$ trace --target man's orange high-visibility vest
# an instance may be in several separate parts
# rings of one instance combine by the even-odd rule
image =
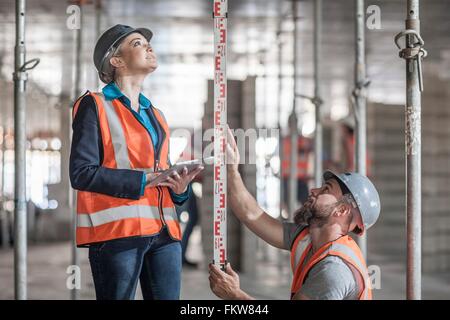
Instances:
[[[181,231],[174,205],[167,187],[147,187],[143,196],[136,200],[115,197],[95,192],[77,191],[77,217],[76,240],[78,247],[98,242],[127,237],[152,235],[158,233],[165,224],[172,239],[181,240]],[[162,144],[159,153],[154,147],[150,136],[147,130],[132,113],[118,98],[107,102],[101,93],[86,92],[95,100],[103,147],[103,161],[100,166],[116,169],[128,169],[149,172],[167,169],[169,165],[169,128],[161,112],[155,108],[151,107],[156,119],[163,130]],[[76,114],[80,105],[81,97],[75,104],[73,110],[73,119]]]
[[[307,275],[311,268],[326,257],[331,255],[342,258],[356,276],[361,278],[355,280],[360,286],[359,300],[372,300],[371,285],[366,264],[360,249],[354,240],[348,235],[341,237],[334,241],[327,243],[314,253],[309,260],[305,262],[305,260],[312,248],[311,239],[309,233],[309,228],[307,227],[297,236],[293,244],[291,252],[291,265],[294,277],[292,282],[291,291],[291,298],[301,289]]]

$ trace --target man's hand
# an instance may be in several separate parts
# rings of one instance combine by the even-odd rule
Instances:
[[[193,172],[188,173],[188,168],[184,167],[182,172],[181,175],[177,172],[175,171],[171,178],[169,175],[165,181],[158,184],[158,186],[165,186],[171,188],[172,191],[177,194],[181,194],[185,192],[187,189],[188,184],[192,181],[197,174],[201,172],[204,168],[203,166],[199,166],[199,167],[192,171]]]
[[[240,288],[240,284],[239,277],[237,273],[233,271],[229,263],[228,262],[225,272],[219,269],[216,265],[212,264],[209,265],[209,275],[210,287],[215,295],[222,299],[228,300],[249,299],[250,297],[243,292]]]

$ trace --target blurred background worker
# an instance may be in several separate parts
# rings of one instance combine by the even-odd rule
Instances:
[[[308,197],[309,191],[308,183],[311,178],[309,174],[310,170],[310,162],[313,145],[313,139],[298,135],[297,152],[297,203],[304,203]],[[283,153],[281,171],[282,175],[282,179],[284,186],[284,190],[289,190],[288,186],[290,169],[291,140],[289,136],[285,136],[282,141],[283,145]],[[283,195],[284,204],[289,203],[289,192],[284,192]]]
[[[169,128],[163,114],[141,92],[144,79],[157,69],[157,59],[150,44],[153,32],[145,28],[136,29],[125,25],[117,25],[104,32],[97,42],[94,52],[94,62],[101,80],[107,84],[100,93],[88,92],[77,101],[74,107],[73,137],[70,161],[70,177],[73,188],[77,189],[77,246],[89,246],[89,257],[97,299],[133,299],[139,279],[144,299],[179,299],[181,276],[181,232],[174,204],[182,204],[189,196],[190,190],[189,183],[203,168],[198,168],[188,173],[186,167],[180,176],[178,173],[155,186],[148,186],[150,179],[157,175],[157,171],[169,168]]]
[[[355,147],[356,143],[355,136],[355,124],[353,118],[348,117],[340,121],[342,149],[342,158],[340,162],[335,164],[339,171],[355,171],[355,166],[354,164],[355,160]],[[372,162],[370,152],[366,152],[366,166],[367,176],[370,177],[371,175],[371,164]]]

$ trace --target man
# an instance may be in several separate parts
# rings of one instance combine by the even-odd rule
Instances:
[[[237,218],[258,236],[275,247],[291,251],[291,264],[294,275],[291,288],[291,299],[307,300],[312,299],[322,300],[327,299],[341,300],[348,299],[371,299],[370,282],[366,265],[358,245],[347,235],[351,232],[361,235],[377,221],[380,211],[380,201],[377,191],[368,178],[356,173],[335,174],[330,171],[324,173],[324,186],[311,190],[307,201],[294,214],[294,223],[283,223],[264,212],[245,187],[238,171],[239,153],[231,131],[229,129],[227,150],[228,162],[228,195],[231,208]],[[210,287],[217,296],[224,299],[254,299],[239,288],[239,277],[228,264],[224,273],[216,265],[210,265]]]

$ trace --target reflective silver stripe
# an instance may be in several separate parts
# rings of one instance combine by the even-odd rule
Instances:
[[[369,298],[369,287],[367,283],[365,284],[364,293],[364,300],[368,300]],[[367,279],[366,282],[371,280]]]
[[[303,253],[306,249],[309,244],[311,243],[311,239],[309,234],[307,234],[298,244],[295,252],[294,259],[294,267],[293,271],[294,273],[297,268]]]
[[[98,95],[103,103],[104,109],[107,117],[115,156],[115,160],[117,164],[117,169],[130,169],[130,163],[126,141],[122,126],[119,118],[111,102],[104,99],[103,95],[100,94]]]
[[[337,251],[342,253],[348,257],[351,258],[352,262],[354,262],[359,269],[363,271],[367,269],[364,264],[360,261],[358,257],[351,248],[345,245],[337,243],[333,243],[328,250],[333,251]]]
[[[163,208],[163,213],[165,221],[170,220],[178,221],[178,216],[174,207],[170,207],[172,208]]]
[[[365,284],[364,291],[364,296],[366,300],[368,297],[368,286],[371,284],[366,282],[371,281],[369,280],[367,267],[363,264],[353,250],[349,247],[345,245],[337,243],[334,243],[330,246],[329,251],[336,251],[341,253],[350,258],[351,260],[362,273],[363,271],[364,286]]]
[[[104,224],[129,218],[139,218],[160,219],[158,207],[139,205],[134,205],[132,206],[123,206],[107,209],[90,214],[77,214],[77,227],[96,227]]]

